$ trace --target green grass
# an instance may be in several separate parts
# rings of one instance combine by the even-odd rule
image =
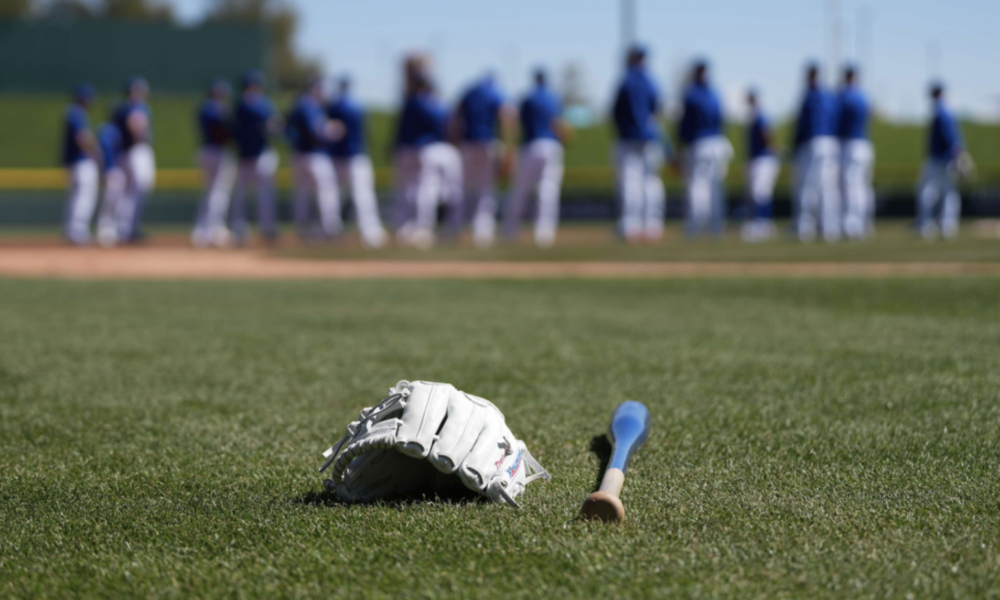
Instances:
[[[1000,598],[1000,353],[1000,278],[870,280],[763,280],[655,281],[169,283],[0,281],[0,589],[5,597],[687,597]],[[340,435],[340,428],[400,377],[444,380],[494,400],[555,479],[529,487],[520,512],[497,505],[431,503],[343,506],[320,493],[319,452]],[[629,520],[619,527],[579,522],[575,511],[598,480],[600,460],[591,449],[615,404],[626,397],[647,401],[655,418],[650,440],[633,461],[624,494]]]
[[[0,139],[6,140],[0,147],[0,168],[58,167],[61,119],[67,101],[60,96],[0,94]],[[194,116],[200,97],[196,95],[174,95],[154,94],[151,101],[156,131],[155,145],[159,167],[180,168],[193,166],[197,143]],[[909,187],[913,185],[926,145],[924,127],[877,122],[872,127],[872,136],[878,152],[877,179],[880,185]],[[612,135],[607,123],[593,127],[580,130],[567,148],[566,163],[569,168],[610,167]],[[980,181],[984,183],[1000,183],[1000,125],[965,123],[964,130],[970,150],[981,167]],[[393,117],[384,113],[373,113],[369,118],[370,150],[377,167],[388,166]],[[604,188],[611,184],[607,174],[600,172],[594,175],[576,174],[571,170],[566,184],[571,187],[594,187],[595,176]],[[728,130],[736,151],[736,165],[742,165],[744,157],[744,132],[739,126],[733,126]],[[117,99],[113,97],[101,97],[91,110],[92,120],[98,124]],[[291,103],[290,95],[277,98],[279,109],[286,110]],[[789,137],[786,125],[779,133],[779,141],[786,142]],[[733,183],[740,183],[735,170]]]

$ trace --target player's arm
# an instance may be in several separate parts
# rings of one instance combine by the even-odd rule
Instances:
[[[80,149],[89,157],[94,160],[103,168],[103,156],[96,138],[91,129],[87,128],[83,128],[76,133],[75,140]]]

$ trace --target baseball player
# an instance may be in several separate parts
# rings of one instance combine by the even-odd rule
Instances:
[[[394,197],[393,216],[393,225],[400,238],[405,237],[416,214],[416,192],[419,175],[419,149],[414,143],[409,124],[404,128],[403,115],[407,102],[417,94],[417,86],[419,78],[428,77],[430,65],[429,58],[425,55],[416,53],[407,56],[403,63],[404,93],[392,148]]]
[[[438,206],[451,205],[450,220],[450,233],[457,233],[461,223],[462,180],[461,159],[456,149],[445,141],[449,116],[447,111],[436,95],[430,79],[425,74],[418,74],[414,81],[414,93],[406,100],[400,120],[398,140],[399,145],[416,150],[417,164],[417,174],[414,195],[413,218],[402,226],[397,234],[401,243],[423,249],[434,245]]]
[[[68,172],[69,189],[68,200],[65,211],[64,235],[71,244],[85,245],[90,243],[90,224],[96,207],[99,188],[99,164],[102,159],[99,148],[89,124],[87,109],[94,96],[94,89],[85,83],[76,87],[73,92],[72,102],[64,114],[63,162]]]
[[[203,176],[204,194],[199,207],[191,240],[194,247],[224,247],[229,244],[231,235],[226,225],[226,218],[229,207],[229,200],[236,174],[236,163],[225,149],[230,137],[230,112],[228,106],[231,93],[229,83],[222,79],[216,79],[211,84],[198,112],[197,119],[201,140],[201,148],[198,158]]]
[[[875,199],[873,185],[874,148],[868,137],[869,112],[867,100],[857,85],[857,69],[849,65],[844,69],[843,82],[838,104],[839,109],[837,135],[840,145],[841,156],[840,165],[844,205],[843,234],[852,239],[861,239],[874,232]]]
[[[272,147],[270,137],[281,130],[282,123],[271,102],[264,94],[264,76],[258,71],[250,71],[243,76],[241,95],[234,112],[233,135],[237,145],[239,160],[236,185],[232,200],[232,219],[231,228],[235,241],[239,244],[244,242],[248,234],[245,199],[247,186],[251,184],[256,186],[258,219],[261,234],[266,242],[273,243],[278,235],[274,194],[274,179],[279,163],[279,156]]]
[[[933,239],[939,234],[946,238],[953,238],[958,234],[961,205],[961,200],[958,184],[959,177],[970,177],[975,168],[971,157],[965,149],[960,126],[944,101],[945,88],[941,82],[934,82],[929,90],[932,103],[932,119],[929,127],[928,156],[923,165],[917,189],[917,231],[924,239]]]
[[[795,232],[801,241],[810,241],[816,237],[818,224],[824,238],[829,242],[837,242],[841,235],[841,210],[839,176],[840,151],[837,136],[837,107],[836,98],[821,86],[819,65],[812,64],[807,67],[806,80],[806,90],[797,120],[793,146],[796,166],[795,197]]]
[[[689,236],[697,236],[706,230],[716,235],[722,232],[725,211],[724,182],[733,153],[732,146],[723,133],[723,117],[720,101],[708,81],[708,63],[700,60],[695,62],[692,72],[692,80],[685,93],[683,105],[683,112],[678,125],[678,138],[686,150],[684,170],[688,208],[686,229]]]
[[[338,187],[333,162],[328,152],[329,142],[342,136],[342,124],[327,117],[325,109],[327,97],[322,80],[314,79],[307,86],[286,118],[286,135],[294,151],[294,177],[293,218],[300,237],[305,241],[314,236],[309,231],[309,196],[311,192],[315,194],[319,209],[321,235],[328,238],[338,237],[343,231]]]
[[[502,140],[508,136],[513,120],[512,110],[505,102],[492,74],[488,74],[469,88],[461,97],[455,114],[462,160],[462,168],[466,191],[471,194],[471,202],[467,203],[473,215],[472,226],[474,243],[480,247],[491,246],[495,238],[497,205],[495,180],[498,166],[497,162],[504,150]]]
[[[529,194],[533,192],[537,195],[537,213],[534,231],[534,241],[539,247],[548,248],[554,244],[558,228],[560,195],[564,169],[564,154],[563,143],[569,136],[569,127],[561,117],[561,102],[548,86],[546,73],[539,68],[534,75],[534,87],[522,101],[519,110],[522,144],[514,185],[506,210],[504,227],[507,240],[516,241]]]
[[[327,107],[327,115],[331,120],[341,123],[343,128],[343,136],[329,144],[328,149],[334,164],[337,180],[343,186],[349,184],[351,196],[357,217],[357,222],[363,244],[371,248],[379,248],[385,245],[387,236],[380,217],[375,187],[374,169],[370,158],[366,152],[365,115],[363,108],[352,96],[350,91],[351,83],[349,78],[343,77],[340,82],[337,98]]]
[[[637,45],[630,49],[627,56],[626,73],[616,94],[612,115],[618,139],[614,155],[618,192],[622,208],[619,232],[629,244],[639,242],[645,239],[654,243],[662,238],[664,225],[665,195],[661,174],[664,160],[664,152],[657,118],[661,108],[660,94],[646,69],[646,48]]]
[[[147,101],[150,91],[148,83],[142,77],[133,77],[126,86],[126,98],[114,111],[114,121],[118,127],[121,135],[122,149],[119,159],[126,177],[126,185],[118,212],[119,242],[132,243],[141,242],[144,237],[140,227],[145,205],[154,186],[156,172],[155,157],[152,147],[152,115]]]
[[[751,89],[746,99],[750,113],[747,144],[748,165],[746,171],[747,196],[749,200],[747,221],[743,227],[741,235],[745,241],[753,242],[766,240],[774,234],[775,228],[772,219],[772,208],[773,192],[780,169],[780,162],[775,151],[773,130],[769,120],[761,109],[757,92]]]
[[[111,247],[117,244],[119,240],[118,214],[125,193],[127,177],[121,163],[120,157],[122,150],[122,138],[120,130],[111,120],[102,124],[98,130],[97,139],[103,159],[103,166],[104,192],[98,217],[97,232],[98,242],[105,247]]]

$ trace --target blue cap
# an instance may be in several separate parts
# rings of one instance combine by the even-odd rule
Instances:
[[[90,84],[84,83],[79,83],[73,89],[73,97],[76,101],[83,102],[89,102],[95,95],[95,90]]]
[[[241,86],[244,90],[250,87],[263,87],[265,79],[263,73],[258,70],[249,70],[244,73],[241,79]]]

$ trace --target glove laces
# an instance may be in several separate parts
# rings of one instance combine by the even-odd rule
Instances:
[[[361,426],[367,422],[374,422],[375,418],[382,414],[405,406],[406,400],[412,389],[408,380],[401,380],[394,387],[390,388],[387,396],[375,406],[362,409],[358,420],[351,423],[347,426],[347,431],[341,439],[322,454],[328,460],[319,468],[319,472],[323,472],[335,461],[343,446],[356,435]]]
[[[526,477],[523,484],[518,484],[522,489],[532,482],[539,479],[550,480],[552,475],[530,454],[527,448],[523,448],[523,457],[526,467]],[[507,482],[500,479],[496,479],[491,482],[487,491],[488,495],[495,500],[498,497],[513,508],[520,509],[521,507],[507,489]]]

